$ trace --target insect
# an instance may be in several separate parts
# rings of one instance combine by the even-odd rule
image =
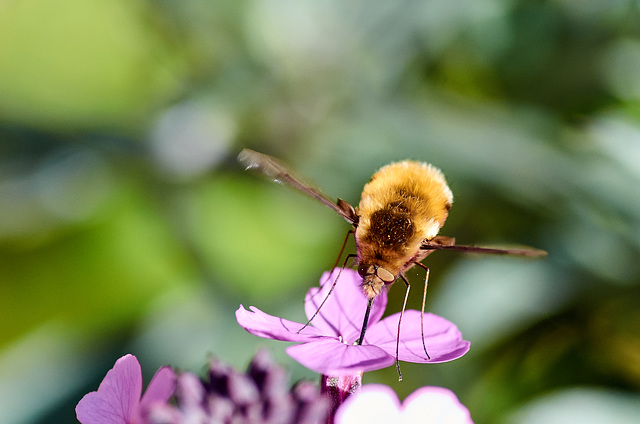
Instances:
[[[448,216],[453,200],[453,196],[441,171],[430,164],[407,160],[386,165],[374,174],[363,190],[360,202],[357,208],[339,198],[335,202],[296,176],[275,158],[249,149],[243,149],[237,159],[248,169],[256,169],[277,182],[289,185],[319,201],[343,217],[353,228],[349,230],[342,245],[336,267],[350,235],[355,237],[356,254],[347,255],[341,269],[345,267],[349,258],[355,258],[359,275],[363,278],[362,289],[368,300],[360,336],[356,344],[363,344],[371,308],[375,299],[385,286],[389,286],[399,278],[405,283],[406,289],[403,307],[399,319],[396,352],[396,366],[401,380],[398,356],[401,320],[406,306],[410,285],[405,275],[406,271],[416,265],[426,270],[422,308],[424,314],[429,268],[420,262],[435,250],[453,250],[479,253],[515,255],[533,257],[545,256],[546,252],[535,249],[499,249],[454,244],[456,239],[438,235]],[[311,322],[323,305],[323,301],[316,312],[307,323],[305,327]],[[424,343],[424,329],[422,328],[424,352],[430,358]],[[337,283],[336,278],[326,300]]]

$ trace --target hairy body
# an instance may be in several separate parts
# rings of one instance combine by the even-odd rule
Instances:
[[[453,196],[442,173],[436,168],[429,164],[412,161],[402,161],[385,166],[375,173],[363,190],[360,203],[356,211],[360,218],[355,233],[358,256],[359,271],[364,280],[362,288],[369,298],[377,296],[384,285],[390,284],[397,278],[398,274],[414,265],[416,261],[425,257],[428,251],[421,250],[422,242],[434,239],[444,224],[453,201]]]

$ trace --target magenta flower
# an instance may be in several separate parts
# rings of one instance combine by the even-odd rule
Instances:
[[[142,387],[142,376],[140,364],[135,356],[128,354],[117,360],[114,366],[107,374],[97,390],[84,396],[76,408],[77,419],[83,424],[141,424],[147,421],[143,419],[149,407],[157,403],[166,403],[175,391],[176,379],[174,371],[169,367],[163,367],[158,370],[141,399]]]
[[[390,423],[405,424],[473,424],[468,409],[460,403],[455,394],[449,390],[441,387],[423,387],[410,394],[401,404],[395,392],[387,386],[378,384],[364,385],[361,392],[348,398],[338,409],[335,418],[335,424],[345,424],[359,422],[365,422],[369,424],[386,424]]]
[[[264,338],[301,343],[287,348],[287,353],[307,368],[323,374],[335,375],[376,370],[393,365],[395,361],[397,329],[400,312],[381,319],[387,303],[386,291],[382,292],[375,300],[370,314],[368,330],[362,345],[353,345],[359,336],[367,304],[367,300],[360,287],[362,279],[354,270],[344,269],[335,289],[311,324],[301,331],[303,324],[269,315],[252,306],[248,311],[241,305],[236,314],[237,322],[250,333]],[[464,355],[469,349],[469,342],[462,340],[461,334],[454,324],[443,318],[430,313],[424,314],[424,336],[430,359],[425,354],[422,342],[419,311],[407,310],[403,316],[399,349],[399,360],[420,363],[438,363],[454,360]],[[321,280],[321,288],[311,288],[305,299],[305,311],[308,318],[312,316],[326,296],[335,278],[337,269],[331,274],[325,273]]]

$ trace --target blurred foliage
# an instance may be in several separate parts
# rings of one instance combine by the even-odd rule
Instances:
[[[633,423],[640,412],[640,269],[637,258],[640,252],[640,5],[637,0],[540,1],[472,0],[409,2],[220,1],[62,0],[55,3],[10,0],[0,3],[0,404],[0,422],[75,422],[74,406],[83,394],[94,389],[118,356],[128,352],[137,354],[148,377],[163,363],[197,371],[211,354],[242,368],[259,346],[266,345],[296,378],[317,378],[286,357],[283,344],[258,340],[237,327],[233,312],[241,302],[287,318],[301,320],[303,295],[332,264],[347,226],[329,211],[296,193],[243,172],[234,160],[238,151],[245,146],[280,157],[330,195],[357,204],[362,186],[377,168],[394,160],[410,158],[428,161],[444,169],[456,200],[443,232],[463,243],[532,245],[550,252],[545,260],[476,257],[440,252],[428,257],[431,274],[428,309],[455,321],[472,345],[470,353],[454,363],[429,366],[404,363],[405,382],[399,384],[393,368],[365,375],[365,382],[385,382],[404,396],[423,385],[442,385],[455,390],[477,423],[603,422]],[[404,290],[392,289],[388,313],[399,310]],[[413,270],[408,273],[417,293],[425,275]],[[420,308],[420,296],[413,293],[409,307]]]

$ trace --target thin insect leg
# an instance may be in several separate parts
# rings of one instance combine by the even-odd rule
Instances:
[[[406,285],[406,291],[404,300],[402,308],[399,319],[398,326],[396,348],[396,366],[398,374],[399,381],[402,381],[402,376],[399,363],[399,345],[400,335],[401,323],[405,310],[407,302],[410,289],[410,283],[402,273],[399,275]]]
[[[347,232],[347,233],[340,249],[339,253],[333,266],[331,269],[332,270],[336,268],[343,253],[347,243],[350,235],[354,234],[354,230],[352,229]]]
[[[422,304],[421,313],[421,332],[423,347],[428,360],[431,359],[427,351],[427,350],[424,338],[424,314],[426,299],[427,290],[429,275],[429,268],[419,262],[415,263],[426,270],[425,282],[424,289]]]
[[[370,313],[373,304],[374,298],[372,298],[368,300],[367,307],[366,309],[362,327],[360,336],[356,343],[354,344],[358,345],[362,345],[367,327]]]
[[[307,322],[304,326],[297,331],[298,334],[308,326],[311,322],[317,315],[322,307],[326,302],[336,286],[337,283],[342,271],[345,267],[348,260],[351,258],[357,256],[354,254],[350,254],[346,256],[344,261],[329,291],[326,296],[313,315]]]

